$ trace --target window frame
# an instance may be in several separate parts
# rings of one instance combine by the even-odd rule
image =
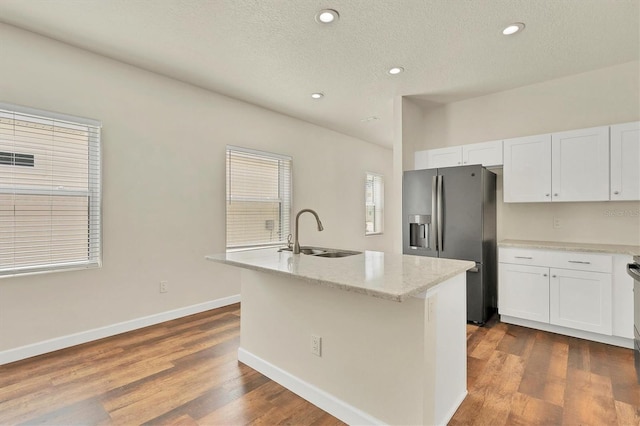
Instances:
[[[0,102],[0,110],[10,114],[15,114],[14,121],[19,116],[25,119],[31,117],[35,121],[42,120],[65,124],[75,127],[87,127],[87,189],[60,188],[32,185],[0,185],[0,194],[31,195],[40,196],[87,197],[87,217],[88,247],[87,260],[51,263],[43,263],[2,269],[0,264],[0,279],[19,276],[78,270],[82,270],[102,267],[103,246],[102,227],[102,156],[102,147],[101,134],[102,122],[97,120],[64,114],[12,104]],[[17,163],[8,167],[18,167]]]
[[[384,175],[372,172],[366,172],[365,175],[364,195],[365,215],[365,221],[364,225],[365,231],[365,236],[384,235]],[[374,215],[373,225],[374,227],[373,231],[368,231],[367,226],[367,217],[370,207],[373,207]],[[372,189],[374,200],[370,203],[368,202],[367,191],[370,180],[372,183]],[[380,184],[380,188],[378,189],[380,196],[380,200],[375,200],[376,187],[375,189],[376,180]],[[376,222],[375,215],[378,211],[380,215],[379,226],[379,230],[376,226]]]
[[[292,233],[293,191],[293,160],[291,156],[265,151],[242,147],[234,145],[227,145],[225,151],[225,248],[226,252],[232,252],[275,247],[280,247],[286,244],[288,236]],[[280,197],[277,199],[280,205],[279,218],[281,228],[285,228],[282,232],[283,240],[272,242],[229,246],[228,235],[229,212],[227,206],[230,201],[230,197],[228,192],[229,184],[228,180],[229,176],[229,152],[231,151],[264,158],[272,160],[285,161],[289,162],[289,167],[288,186],[287,180],[282,173],[281,166],[279,163],[278,180],[278,192],[285,195],[288,190],[289,199],[287,200]],[[275,199],[263,199],[236,197],[231,197],[238,201],[269,202],[275,201]],[[284,222],[287,226],[282,226]]]

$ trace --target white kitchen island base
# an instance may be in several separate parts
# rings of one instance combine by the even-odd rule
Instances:
[[[247,269],[242,269],[241,344],[238,355],[241,361],[348,424],[447,424],[466,395],[466,280],[464,272],[431,287],[425,292],[398,302],[312,283],[300,279]],[[321,336],[321,357],[311,354],[311,335]]]

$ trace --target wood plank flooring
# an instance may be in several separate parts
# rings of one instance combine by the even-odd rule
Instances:
[[[497,322],[497,315],[484,327],[467,325],[468,381],[468,395],[452,419],[449,425],[623,425],[640,426],[640,387],[636,380],[632,350]]]
[[[19,424],[100,425],[245,425],[342,425],[338,420],[253,370],[237,362],[236,353],[239,343],[239,305],[233,305],[6,365],[0,367],[0,425]],[[484,327],[467,326],[469,394],[451,421],[453,425],[640,425],[640,386],[635,382],[633,351],[500,323],[495,318]]]

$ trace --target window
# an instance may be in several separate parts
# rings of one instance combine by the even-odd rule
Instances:
[[[384,209],[383,205],[384,195],[384,187],[383,176],[371,173],[366,173],[365,196],[365,235],[370,235],[381,234],[383,231],[383,215]]]
[[[291,157],[228,146],[226,152],[226,224],[227,250],[233,249],[268,246],[284,244],[290,231],[292,181],[292,164]]]
[[[101,243],[100,122],[5,104],[0,104],[0,275],[6,276],[26,273],[99,266],[101,262]]]

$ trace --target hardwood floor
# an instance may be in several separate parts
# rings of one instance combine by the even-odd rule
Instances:
[[[640,425],[640,387],[636,380],[632,350],[502,323],[495,317],[484,327],[467,325],[468,381],[468,395],[452,419],[449,425]]]
[[[239,343],[239,304],[214,310],[0,367],[0,424],[133,425],[141,424],[166,425],[233,425],[244,424],[339,425],[338,420],[253,370],[237,362],[236,353]],[[500,323],[494,319],[484,327],[468,326],[468,382],[469,394],[451,421],[450,425],[640,425],[640,386],[635,382],[633,351]]]

